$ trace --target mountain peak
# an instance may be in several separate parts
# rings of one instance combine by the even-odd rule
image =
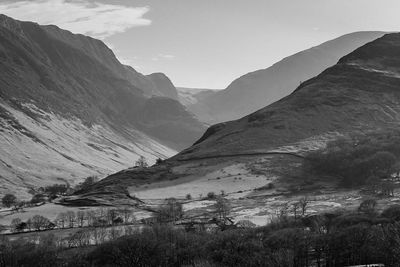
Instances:
[[[7,29],[15,34],[20,36],[25,37],[25,35],[19,21],[13,19],[3,14],[0,14],[0,26],[1,26]]]
[[[327,69],[317,76],[302,83],[292,94],[241,119],[213,126],[205,134],[194,146],[181,153],[178,157],[185,158],[190,158],[210,155],[252,153],[269,151],[282,146],[290,146],[294,149],[296,143],[303,142],[317,143],[324,139],[323,135],[330,134],[344,134],[355,131],[364,131],[397,125],[400,118],[400,70],[400,33],[388,34],[357,49],[341,59],[337,64]]]
[[[1,130],[0,173],[0,194],[6,189],[13,192],[18,192],[17,188],[26,188],[30,186],[44,186],[58,179],[72,183],[86,175],[104,175],[130,166],[138,156],[145,156],[151,164],[157,158],[165,158],[173,155],[176,151],[191,144],[200,136],[204,126],[198,121],[175,99],[150,98],[152,90],[177,90],[165,75],[157,74],[147,77],[121,64],[110,49],[101,41],[82,35],[78,35],[54,26],[44,26],[29,22],[20,22],[3,15],[0,18],[0,126]],[[20,149],[20,153],[11,153],[16,148]]]
[[[382,36],[385,32],[371,32],[367,31],[347,34],[287,57],[265,69],[257,70],[246,74],[233,81],[226,89],[217,92],[188,107],[188,108],[202,120],[208,123],[215,123],[237,119],[247,115],[284,97],[291,93],[300,83],[309,79],[319,74],[327,68],[337,63],[341,57],[353,51],[357,48]]]

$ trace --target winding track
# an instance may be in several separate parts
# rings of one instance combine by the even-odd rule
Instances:
[[[289,152],[258,152],[256,153],[243,153],[235,154],[217,155],[211,156],[195,157],[179,159],[176,160],[179,161],[190,161],[207,159],[220,158],[229,158],[243,156],[255,156],[274,155],[286,155],[293,156],[298,158],[305,159],[305,157],[301,155]]]

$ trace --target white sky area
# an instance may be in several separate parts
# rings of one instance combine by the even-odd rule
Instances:
[[[384,31],[400,31],[400,0],[394,0],[239,0],[0,0],[0,12],[16,19],[34,21],[43,24],[53,24],[76,33],[82,33],[102,40],[111,47],[122,62],[131,65],[141,73],[164,72],[169,76],[176,86],[223,89],[235,79],[246,73],[267,67],[287,56],[350,32],[375,30]]]

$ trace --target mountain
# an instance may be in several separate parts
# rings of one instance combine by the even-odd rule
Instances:
[[[165,74],[161,73],[153,73],[151,74],[146,76],[151,82],[155,90],[153,91],[153,95],[166,97],[179,101],[178,95],[178,91],[177,90],[171,81]]]
[[[299,167],[306,152],[325,146],[327,141],[351,133],[361,133],[400,126],[400,33],[388,34],[357,49],[339,60],[337,64],[327,69],[317,76],[303,83],[291,94],[272,104],[238,120],[219,124],[210,127],[194,145],[159,165],[144,170],[138,169],[129,169],[112,175],[99,182],[86,192],[81,192],[81,195],[66,201],[70,203],[76,203],[77,199],[89,199],[95,195],[97,200],[110,201],[110,197],[102,192],[113,192],[121,198],[123,190],[127,190],[132,195],[149,199],[159,197],[183,197],[187,194],[204,196],[209,191],[218,192],[222,190],[232,198],[236,195],[239,202],[245,196],[249,196],[237,206],[247,207],[251,201],[260,213],[260,205],[272,205],[268,197],[275,198],[284,192],[289,192],[292,196],[296,189],[311,185],[302,183]],[[326,187],[326,181],[311,183],[314,194]],[[268,192],[267,202],[260,204],[260,192]],[[267,185],[272,182],[274,187]],[[275,212],[270,209],[268,213]]]
[[[188,106],[195,104],[201,101],[209,95],[210,95],[214,93],[219,89],[207,89],[193,88],[177,87],[178,97],[179,100],[183,105]]]
[[[312,48],[297,53],[282,60],[268,68],[252,72],[242,76],[232,82],[225,90],[219,91],[187,107],[201,120],[211,124],[238,119],[272,103],[289,94],[302,82],[307,80],[317,75],[327,68],[337,63],[340,58],[361,46],[382,36],[384,32],[356,32],[345,35]]]
[[[221,154],[263,152],[277,147],[294,143],[309,138],[335,132],[344,133],[350,131],[375,129],[392,125],[398,125],[400,121],[400,93],[398,89],[400,85],[400,33],[389,34],[363,46],[346,56],[342,57],[336,65],[324,71],[319,75],[303,83],[290,95],[268,106],[238,120],[215,125],[209,128],[200,140],[192,147],[180,154],[185,157]]]
[[[152,163],[157,157],[165,158],[171,156],[181,149],[193,143],[204,130],[204,126],[177,101],[176,89],[166,76],[158,73],[145,76],[128,67],[121,64],[110,49],[101,41],[82,35],[73,34],[54,26],[41,26],[35,23],[18,21],[0,14],[0,147],[0,192],[27,193],[22,189],[57,182],[65,182],[74,183],[90,175],[105,175],[133,165],[134,161],[142,154]]]
[[[144,95],[150,97],[154,95],[157,96],[163,96],[172,98],[178,101],[177,91],[175,87],[166,75],[162,73],[155,73],[148,75],[141,74],[131,67],[126,65],[122,65],[115,56],[112,50],[107,47],[102,41],[86,36],[79,34],[74,34],[70,32],[53,25],[48,25],[44,26],[39,26],[52,37],[77,49],[100,62],[112,72],[115,76],[128,81],[133,85],[143,91]]]
[[[207,110],[207,104],[204,100],[209,96],[215,94],[217,90],[207,89],[189,88],[177,87],[178,94],[178,98],[181,104],[187,107],[193,114],[198,114],[195,116],[199,116],[198,119],[204,122],[210,122],[214,120],[212,116],[207,113],[202,111]]]

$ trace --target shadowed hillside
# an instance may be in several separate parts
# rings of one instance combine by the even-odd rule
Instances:
[[[142,154],[153,163],[157,157],[165,158],[173,155],[176,151],[191,145],[203,132],[204,126],[177,101],[176,89],[168,78],[162,74],[153,74],[145,76],[121,64],[110,49],[101,41],[81,35],[76,35],[55,26],[42,26],[29,22],[21,22],[0,14],[0,144],[2,149],[0,153],[0,191],[15,191],[15,188],[37,186],[56,181],[67,181],[72,183],[89,175],[105,175],[133,165],[134,161]],[[153,114],[163,114],[162,118]]]
[[[382,36],[384,32],[356,32],[345,35],[312,48],[305,50],[283,59],[270,67],[265,69],[255,71],[244,75],[235,80],[224,90],[216,92],[195,103],[188,106],[191,111],[198,116],[201,120],[211,124],[238,119],[270,104],[290,94],[301,83],[317,75],[327,68],[337,63],[340,58],[361,46]]]

